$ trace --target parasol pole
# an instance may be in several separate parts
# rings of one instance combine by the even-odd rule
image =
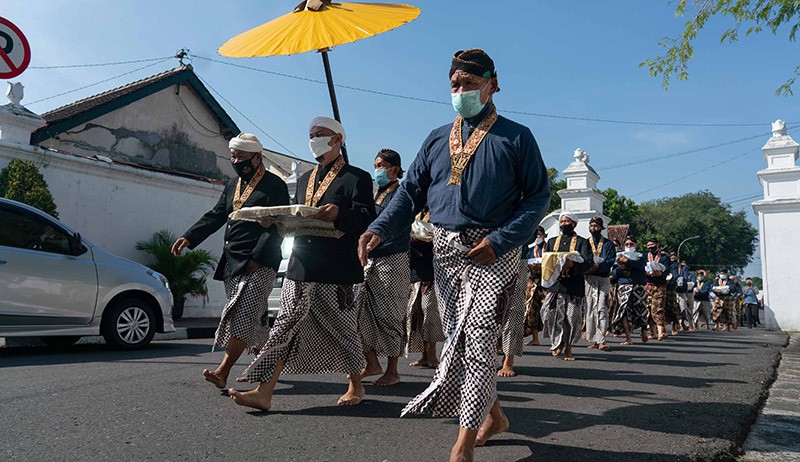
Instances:
[[[332,76],[328,54],[328,47],[323,49],[319,50],[322,56],[328,89],[329,91],[334,118],[341,123],[341,119]],[[346,147],[343,142],[341,149],[343,157],[346,163],[349,163]]]

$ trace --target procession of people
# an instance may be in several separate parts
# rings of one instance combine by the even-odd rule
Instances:
[[[174,243],[173,254],[195,247],[225,226],[225,247],[214,278],[224,281],[227,297],[213,345],[226,351],[218,367],[202,371],[204,379],[228,393],[236,404],[265,411],[272,407],[273,393],[281,374],[344,374],[348,388],[336,401],[339,406],[358,406],[367,394],[362,381],[374,375],[374,386],[390,387],[402,381],[397,365],[403,355],[422,354],[411,366],[435,369],[430,385],[406,405],[401,414],[422,413],[458,418],[459,429],[451,454],[452,461],[473,460],[473,449],[510,427],[497,394],[497,378],[515,376],[514,358],[523,355],[524,347],[540,345],[540,332],[548,339],[551,356],[568,361],[581,360],[574,347],[584,339],[588,347],[612,354],[607,337],[625,335],[620,347],[631,345],[638,329],[642,344],[702,328],[726,331],[758,323],[758,290],[749,278],[743,287],[722,268],[710,277],[704,268],[694,272],[650,236],[641,252],[637,235],[615,242],[604,235],[604,217],[591,217],[587,237],[578,234],[579,217],[565,210],[560,214],[558,232],[550,238],[540,224],[550,204],[549,177],[536,141],[529,128],[499,115],[492,98],[500,89],[494,62],[484,50],[472,49],[454,53],[449,74],[455,121],[431,131],[405,172],[399,152],[385,147],[375,153],[373,175],[348,163],[341,154],[347,133],[341,123],[328,117],[315,117],[309,125],[309,147],[318,165],[298,179],[293,202],[317,209],[312,218],[327,224],[337,235],[296,234],[280,296],[280,310],[270,329],[266,305],[281,259],[281,235],[274,219],[265,217],[256,222],[231,219],[228,215],[246,207],[287,206],[291,199],[285,183],[264,168],[261,158],[262,145],[254,135],[242,134],[229,140],[230,160],[239,177],[228,182],[218,203]],[[236,381],[255,384],[248,392],[227,387],[232,367],[245,352],[254,357]]]

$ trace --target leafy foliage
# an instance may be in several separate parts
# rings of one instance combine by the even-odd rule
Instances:
[[[33,162],[14,159],[0,173],[0,196],[30,205],[49,214],[55,218],[59,217],[53,198],[43,177]]]
[[[550,202],[547,213],[548,214],[561,207],[561,199],[557,192],[567,187],[565,179],[558,180],[558,170],[554,168],[547,168],[550,186]]]
[[[768,30],[775,34],[785,25],[790,27],[788,35],[789,41],[795,41],[800,23],[800,2],[793,0],[678,0],[675,12],[676,16],[693,15],[684,25],[684,29],[678,38],[667,37],[658,44],[666,50],[665,54],[642,62],[639,66],[648,68],[651,76],[662,76],[662,88],[668,89],[671,77],[675,76],[682,81],[688,79],[688,63],[694,56],[694,42],[698,33],[712,17],[724,17],[732,20],[733,24],[723,32],[720,41],[724,44],[738,41],[742,32],[745,37]],[[800,66],[798,66],[791,77],[774,92],[778,95],[793,95],[791,88],[800,74]]]
[[[686,260],[692,266],[704,266],[713,271],[725,267],[735,272],[740,272],[751,260],[751,256],[756,249],[757,230],[748,222],[744,211],[732,212],[728,204],[723,204],[718,197],[707,191],[642,203],[639,207],[640,212],[633,229],[642,238],[656,236],[664,247],[676,252],[679,244],[686,238],[697,235],[702,237],[686,242],[681,249],[681,258]]]
[[[614,188],[608,188],[600,192],[605,196],[606,200],[604,204],[604,214],[610,218],[612,224],[620,225],[621,224],[631,224],[635,223],[639,215],[639,206],[631,199],[618,193]]]
[[[177,238],[170,232],[166,230],[157,231],[149,240],[136,242],[136,250],[146,253],[148,257],[145,265],[153,270],[158,272],[165,276],[169,282],[174,299],[177,304],[184,299],[186,295],[201,296],[208,296],[206,281],[207,276],[215,266],[216,258],[210,252],[200,249],[189,251],[179,256],[173,256],[170,249]]]

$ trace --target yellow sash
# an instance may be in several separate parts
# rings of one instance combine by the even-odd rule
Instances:
[[[375,198],[375,205],[381,205],[383,201],[384,201],[388,194],[395,190],[399,185],[399,181],[395,180],[395,182],[391,185],[384,191],[381,194]]]
[[[241,191],[242,178],[238,179],[233,200],[233,211],[238,211],[249,198],[265,174],[265,167],[261,164],[252,178],[248,182],[244,192]]]
[[[344,166],[345,162],[342,156],[339,156],[330,171],[326,175],[315,194],[314,187],[316,181],[316,177],[319,167],[319,163],[313,170],[309,178],[306,190],[305,205],[310,206],[316,206],[333,181]]]
[[[449,143],[451,160],[451,174],[447,185],[460,185],[463,173],[472,156],[498,118],[496,108],[492,107],[491,111],[481,122],[472,134],[467,141],[466,145],[463,145],[462,132],[462,117],[458,115],[453,125],[449,139]]]
[[[602,248],[604,241],[604,237],[603,239],[602,235],[596,247],[592,237],[589,237],[588,239],[590,243],[592,250],[593,254],[595,257],[599,257],[602,250]]]

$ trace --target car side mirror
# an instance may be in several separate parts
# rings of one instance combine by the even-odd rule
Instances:
[[[71,255],[76,256],[82,254],[82,239],[79,232],[77,232],[69,237],[69,250]]]

